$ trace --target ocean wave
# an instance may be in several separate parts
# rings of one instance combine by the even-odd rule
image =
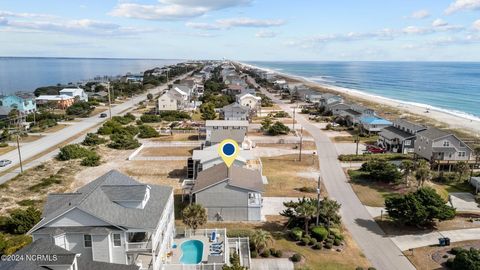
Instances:
[[[281,76],[287,76],[298,79],[317,84],[321,86],[335,90],[339,92],[344,92],[347,94],[352,93],[371,97],[373,99],[381,99],[392,102],[398,103],[400,107],[409,105],[421,108],[425,108],[425,110],[442,112],[451,115],[459,117],[465,119],[475,121],[480,121],[480,116],[458,110],[448,109],[417,102],[406,101],[402,100],[394,99],[382,96],[351,88],[343,87],[331,84],[327,82],[320,82],[314,79],[325,77],[323,76],[312,76],[308,77],[300,76],[294,74],[290,74],[282,72],[278,72],[272,71]],[[269,69],[247,64],[242,63],[244,65],[263,70],[270,71]]]

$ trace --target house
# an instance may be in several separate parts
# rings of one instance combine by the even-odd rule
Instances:
[[[36,103],[40,105],[45,105],[51,103],[51,104],[55,104],[56,107],[60,109],[65,109],[71,106],[75,102],[75,98],[71,96],[65,95],[40,95],[40,96],[36,98]]]
[[[206,132],[206,144],[211,145],[219,143],[226,139],[230,139],[235,140],[238,144],[242,144],[244,140],[247,133],[249,122],[248,121],[242,120],[230,121],[232,120],[207,120],[205,124]]]
[[[174,111],[183,109],[184,102],[183,101],[183,97],[179,98],[173,94],[171,94],[175,92],[173,91],[167,91],[162,95],[158,98],[156,106],[158,112],[165,111]]]
[[[386,127],[379,132],[378,144],[387,150],[392,152],[399,153],[410,153],[414,152],[414,143],[418,132],[426,129],[426,127],[408,121],[403,119],[397,119],[393,121],[393,126]]]
[[[83,101],[88,101],[88,96],[85,91],[81,88],[77,88],[79,87],[75,88],[65,88],[59,91],[59,95],[64,95],[73,97],[76,99]]]
[[[191,95],[191,88],[185,85],[174,84],[169,91],[178,101],[182,101],[184,103],[188,103],[189,100]]]
[[[187,163],[187,168],[188,174],[187,178],[191,179],[195,179],[200,171],[207,169],[215,165],[220,164],[224,162],[218,151],[219,143],[211,146],[206,147],[200,150],[193,150],[192,156]],[[232,164],[239,167],[245,167],[255,169],[262,169],[255,166],[257,165],[256,158],[251,150],[241,149],[238,155]]]
[[[360,118],[360,122],[362,129],[368,133],[369,134],[375,134],[379,132],[384,128],[390,126],[392,126],[392,122],[389,121],[385,119],[375,116],[364,116]]]
[[[286,80],[280,79],[282,80],[277,80],[274,82],[274,86],[280,89],[288,89],[288,82],[287,84]]]
[[[344,102],[343,97],[329,93],[326,93],[322,94],[319,100],[319,105],[325,107],[331,104],[342,103]]]
[[[455,163],[457,161],[470,161],[472,154],[472,149],[455,135],[439,129],[437,128],[432,127],[418,132],[414,145],[415,149],[414,153],[418,156],[426,159],[432,162],[436,161],[437,162],[442,163],[443,161]]]
[[[251,110],[250,107],[244,106],[236,102],[225,106],[221,109],[221,117],[225,120],[248,120],[250,119],[250,115],[249,115]]]
[[[165,186],[143,184],[117,171],[112,170],[81,188],[72,193],[49,194],[42,215],[42,219],[29,231],[34,241],[45,238],[58,246],[91,261],[129,265],[139,265],[146,269],[160,270],[166,261],[166,255],[171,249],[175,232],[174,223],[173,188]]]
[[[264,191],[264,186],[262,177],[260,171],[233,166],[227,167],[223,162],[199,173],[191,192],[196,203],[202,205],[207,211],[208,219],[218,221],[261,221],[262,195]]]
[[[99,100],[103,101],[108,99],[108,92],[106,91],[100,91],[98,92],[86,92],[89,99],[92,99]]]
[[[237,95],[242,93],[243,90],[244,92],[245,87],[241,85],[235,84],[228,84],[226,90],[225,88],[224,92],[231,95]]]
[[[142,74],[133,74],[127,73],[126,77],[125,75],[125,80],[126,82],[135,83],[139,83],[143,82],[144,75]]]
[[[351,109],[351,106],[342,102],[337,102],[335,103],[327,104],[325,107],[325,111],[329,111],[332,112],[332,115],[337,116],[337,115],[341,115],[343,111],[350,109]]]
[[[57,245],[51,240],[44,238],[40,238],[16,252],[13,256],[17,258],[24,258],[24,260],[20,260],[0,261],[0,269],[5,270],[43,270],[47,269],[64,270],[139,270],[140,266],[100,262],[94,261],[87,257],[83,256],[79,253],[69,251]]]
[[[237,102],[243,106],[245,106],[255,110],[260,106],[261,106],[261,98],[254,95],[250,93],[243,93],[245,94],[238,95],[237,98]]]
[[[375,111],[372,109],[363,106],[358,104],[349,104],[350,108],[340,111],[339,114],[340,115],[344,117],[349,119],[353,124],[360,124],[360,118],[365,117],[371,117],[375,116]]]
[[[36,105],[35,96],[31,93],[18,92],[13,95],[4,96],[0,96],[0,108],[3,108],[3,111],[8,111],[7,114],[12,109],[17,109],[21,114],[26,115],[35,112],[37,109]]]

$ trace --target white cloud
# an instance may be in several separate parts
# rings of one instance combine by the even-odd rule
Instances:
[[[409,18],[416,19],[422,19],[426,18],[430,16],[430,13],[426,10],[420,10],[413,12],[409,17]]]
[[[429,28],[424,27],[410,26],[406,26],[402,31],[403,33],[408,34],[426,34],[431,32],[431,29]]]
[[[22,13],[6,11],[1,11],[0,9],[0,17],[7,17],[26,18],[56,18],[56,16],[51,15],[47,14],[29,13]]]
[[[476,20],[473,24],[473,28],[478,31],[480,31],[480,19],[478,20]]]
[[[186,26],[192,28],[204,30],[216,30],[227,29],[235,27],[253,27],[251,28],[260,27],[274,27],[283,25],[286,21],[275,19],[264,19],[242,18],[232,18],[228,19],[221,19],[214,22],[216,23],[210,23],[188,22],[187,21]]]
[[[272,31],[260,30],[262,31],[260,31],[255,34],[256,37],[261,38],[271,38],[276,37],[277,33]]]
[[[441,19],[437,19],[433,21],[432,24],[433,27],[440,27],[447,26],[448,24],[447,22]]]
[[[248,4],[253,0],[207,0],[203,1],[199,0],[158,0],[159,3],[154,5],[147,5],[127,2],[118,4],[109,14],[113,16],[139,19],[154,20],[179,20],[201,16],[211,11],[229,8]]]
[[[217,23],[227,28],[232,27],[269,27],[280,26],[286,23],[284,22],[286,21],[275,19],[276,20],[266,19],[262,19],[242,18],[230,18],[232,19],[227,19],[217,20]]]
[[[480,8],[480,0],[455,0],[445,11],[446,14],[451,14],[459,11],[468,10],[479,10]]]

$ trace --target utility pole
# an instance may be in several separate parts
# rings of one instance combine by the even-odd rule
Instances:
[[[111,85],[109,80],[107,89],[108,91],[108,96],[109,112],[109,117],[111,121],[112,118],[111,102],[111,94],[110,87]]]
[[[293,131],[295,134],[295,113],[296,107],[293,107]]]
[[[303,127],[301,127],[300,141],[299,150],[299,161],[303,160],[302,159],[302,153],[303,137]]]
[[[356,140],[355,138],[356,146],[356,154],[358,157],[359,142],[359,131],[357,127],[356,134]]]
[[[17,132],[16,140],[17,144],[18,155],[19,157],[19,161],[21,172],[22,174],[23,172],[23,168],[22,159],[20,147],[19,140],[19,132]]]
[[[320,203],[321,181],[321,177],[320,173],[318,178],[317,185],[317,209],[316,222],[316,226],[320,225],[319,224],[319,217]]]

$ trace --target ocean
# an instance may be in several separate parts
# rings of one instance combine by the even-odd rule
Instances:
[[[480,63],[466,62],[267,62],[251,61],[245,63],[278,72],[297,76],[318,83],[352,89],[428,108],[438,109],[449,113],[469,118],[480,118]]]
[[[181,60],[143,59],[117,59],[85,58],[43,58],[21,57],[0,57],[0,94],[8,94],[20,91],[32,92],[37,88],[43,86],[55,85],[59,83],[66,84],[70,82],[74,83],[99,76],[113,76],[126,74],[127,72],[136,73],[156,67],[160,67],[181,62]]]

